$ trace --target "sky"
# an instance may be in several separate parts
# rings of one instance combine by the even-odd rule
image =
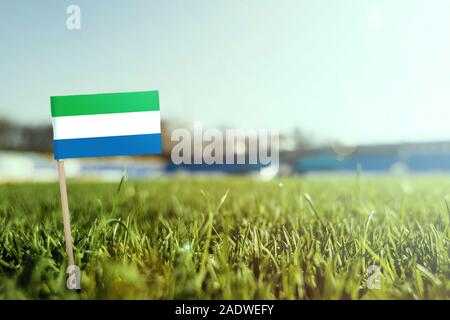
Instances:
[[[190,122],[201,121],[204,127],[275,129],[285,132],[298,128],[318,139],[338,140],[349,143],[412,142],[450,139],[450,20],[450,0],[400,0],[378,1],[354,0],[181,0],[161,1],[71,0],[0,1],[0,116],[25,123],[51,123],[49,97],[55,95],[152,90],[160,90],[161,115],[164,119]],[[73,4],[81,8],[81,30],[70,30],[66,27],[67,7]]]

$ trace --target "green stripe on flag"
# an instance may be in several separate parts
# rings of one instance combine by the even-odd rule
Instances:
[[[159,96],[158,91],[145,91],[143,92],[113,93],[105,94],[76,95],[70,96],[55,96],[51,97],[51,111],[52,117],[85,115],[130,112],[151,111],[159,111]]]

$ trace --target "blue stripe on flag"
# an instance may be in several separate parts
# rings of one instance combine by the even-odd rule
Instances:
[[[68,139],[54,140],[54,155],[55,159],[77,158],[111,156],[139,155],[150,154],[162,154],[161,134],[144,134],[142,135],[114,136],[106,137],[85,138],[75,139]]]

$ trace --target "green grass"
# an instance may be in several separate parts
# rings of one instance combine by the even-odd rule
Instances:
[[[9,184],[0,186],[0,298],[94,299],[170,299],[187,298],[198,299],[450,299],[449,238],[449,210],[446,205],[446,195],[450,193],[450,178],[384,178],[283,179],[266,182],[242,178],[198,179],[171,179],[149,182],[108,184],[69,182],[69,191],[76,264],[82,269],[82,290],[74,293],[66,289],[66,262],[58,184]],[[381,289],[369,290],[365,283],[370,275],[367,270],[370,265],[381,266]]]

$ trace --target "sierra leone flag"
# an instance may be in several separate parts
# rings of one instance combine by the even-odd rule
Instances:
[[[157,154],[162,154],[159,102],[158,91],[84,95],[62,96],[51,97],[51,109],[54,137],[54,158],[59,159],[106,156]]]

